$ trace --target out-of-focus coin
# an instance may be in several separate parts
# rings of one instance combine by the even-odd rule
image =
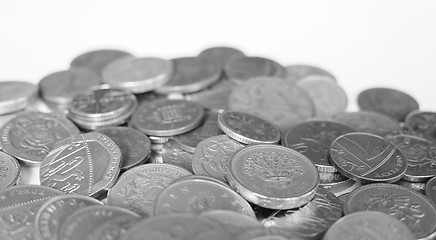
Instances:
[[[174,67],[174,71],[172,75],[168,81],[164,85],[154,90],[158,93],[164,94],[175,93],[188,93],[197,92],[208,87],[209,86],[218,81],[221,74],[221,65],[214,61],[202,58],[196,57],[187,57],[183,58],[172,59],[172,63]]]
[[[389,116],[398,121],[403,121],[406,116],[411,112],[419,109],[419,105],[415,99],[409,95],[401,91],[393,89],[387,88],[370,88],[360,93],[358,96],[357,102],[360,109],[370,111],[381,113]]]
[[[120,172],[121,158],[121,151],[114,141],[102,134],[95,132],[75,135],[58,143],[57,147],[48,154],[42,162],[40,169],[40,179],[41,185],[48,186],[62,191],[65,193],[76,193],[87,196],[96,197],[113,186]]]
[[[135,167],[124,173],[114,186],[109,190],[107,199],[109,204],[129,209],[139,214],[143,217],[151,217],[153,214],[153,210],[154,202],[160,192],[166,187],[171,184],[174,180],[184,176],[192,174],[187,170],[178,166],[161,163],[151,163]]]
[[[255,215],[251,207],[245,199],[235,192],[222,184],[213,181],[201,179],[184,179],[173,183],[161,191],[155,202],[154,211],[155,215],[164,215],[178,213],[187,213],[200,214],[206,211],[215,210],[229,210],[245,214],[254,218]]]
[[[174,68],[172,63],[164,59],[147,57],[149,58],[136,58],[124,59],[121,61],[116,61],[108,65],[102,72],[102,78],[103,82],[108,84],[112,87],[125,89],[135,93],[142,93],[154,90],[166,84],[169,80]]]
[[[411,182],[401,179],[397,181],[394,184],[402,186],[410,189],[420,193],[423,194],[425,194],[425,189],[426,183],[418,182]]]
[[[315,108],[315,116],[321,118],[327,118],[342,112],[346,109],[348,102],[347,94],[342,88],[342,87],[335,82],[321,77],[313,76],[311,77],[307,77],[301,80],[296,83],[299,87],[305,90],[311,98]]]
[[[27,107],[35,100],[36,100],[38,92],[38,88],[33,84],[27,82],[21,81],[2,81],[0,84],[0,115],[7,114],[25,109]]]
[[[307,65],[290,65],[285,67],[286,71],[286,79],[291,82],[296,82],[306,77],[310,77],[315,75],[318,76],[322,76],[326,78],[336,82],[336,79],[332,74],[325,70],[321,68],[313,66]]]
[[[252,229],[261,228],[263,227],[261,223],[254,218],[248,216],[244,214],[238,213],[233,211],[223,210],[213,210],[202,213],[199,217],[202,218],[212,219],[221,225],[232,237],[232,239],[237,239],[238,236]]]
[[[350,191],[354,188],[357,188],[356,183],[357,182],[352,179],[350,179],[342,174],[338,172],[334,173],[327,173],[319,172],[320,179],[319,186],[329,190],[330,191],[336,195],[341,193],[345,191]]]
[[[122,59],[134,58],[132,54],[124,51],[112,49],[102,49],[98,50],[90,51],[82,54],[73,59],[71,63],[71,67],[76,68],[85,68],[93,71],[97,73],[97,74],[101,74],[102,70],[109,64],[115,61]]]
[[[17,184],[20,180],[21,172],[20,166],[17,160],[13,157],[1,151],[0,152],[0,190],[3,189],[10,187]]]
[[[52,150],[56,143],[74,134],[79,134],[78,128],[70,121],[61,114],[32,112],[24,112],[19,114],[14,118],[4,124],[0,130],[1,134],[1,138],[0,142],[4,151],[9,154],[15,157],[23,163],[34,166],[38,166],[48,153]]]
[[[275,125],[283,132],[287,130],[298,123],[310,118],[314,116],[314,107],[310,98],[304,90],[295,85],[290,84],[286,84],[284,80],[278,78],[264,77],[253,78],[234,89],[229,98],[229,109],[235,111],[245,112],[261,118]]]
[[[436,206],[436,177],[433,177],[433,178],[427,181],[425,188],[425,197],[426,195],[428,199],[429,198]]]
[[[224,72],[226,77],[231,81],[237,84],[243,83],[249,80],[251,83],[251,78],[258,77],[271,77],[286,78],[286,71],[283,66],[276,62],[272,60],[266,58],[258,57],[241,57],[228,62],[224,67]]]
[[[246,232],[238,237],[237,240],[303,240],[303,238],[297,233],[287,229],[277,228],[256,228]]]
[[[392,183],[400,179],[406,171],[407,167],[407,160],[398,148],[393,144],[379,136],[367,133],[358,133],[348,133],[341,136],[334,140],[331,146],[330,153],[332,164],[337,168],[339,172],[352,179],[363,183],[378,182],[383,182]]]
[[[205,108],[215,112],[221,112],[228,109],[228,100],[233,90],[233,87],[229,86],[225,87],[211,89],[208,89],[197,93],[193,93],[185,96],[186,100],[191,101],[197,102]]]
[[[22,185],[20,186],[14,186],[0,191],[1,206],[0,207],[0,239],[9,240],[35,239],[34,236],[34,220],[38,210],[42,204],[52,197],[62,194],[62,192],[48,187],[33,185]]]
[[[344,213],[348,214],[360,211],[376,211],[383,212],[397,218],[399,220],[409,227],[417,239],[432,239],[436,234],[436,210],[432,203],[423,195],[407,188],[392,184],[379,183],[377,184],[371,184],[360,187],[351,193],[348,197],[344,206]]]
[[[193,130],[186,133],[175,136],[174,139],[180,146],[180,148],[188,152],[193,153],[200,142],[210,137],[211,137],[223,134],[221,130],[218,125],[218,114],[213,112],[206,112],[204,120],[202,124]]]
[[[107,127],[109,128],[100,129],[96,131],[107,136],[113,140],[121,150],[122,158],[121,171],[124,171],[147,161],[150,156],[151,152],[151,143],[149,138],[144,134],[134,129],[126,127]]]
[[[114,89],[106,89],[97,89],[85,92],[74,97],[68,112],[68,117],[80,127],[89,130],[94,130],[100,127],[115,125],[120,125],[126,122],[136,109],[138,104],[136,97],[131,93],[124,90]]]
[[[346,216],[334,223],[324,236],[323,240],[359,240],[363,239],[380,240],[414,240],[415,238],[412,233],[405,224],[393,217],[383,213],[371,211],[365,212],[357,212]]]
[[[329,154],[331,143],[338,137],[346,133],[355,132],[356,130],[346,125],[337,122],[327,121],[308,121],[297,125],[286,132],[282,139],[282,145],[288,147],[297,151],[305,156],[314,163],[320,172],[337,172],[336,168],[331,164]]]
[[[87,206],[96,205],[102,205],[103,203],[95,199],[86,196],[71,194],[67,195],[62,195],[54,197],[50,199],[41,206],[36,214],[35,221],[34,220],[35,237],[39,240],[54,240],[58,239],[58,233],[61,226],[64,222],[71,214],[80,209]]]
[[[207,59],[217,62],[224,68],[225,64],[233,60],[238,58],[245,57],[245,54],[241,51],[237,49],[229,47],[224,47],[220,46],[222,47],[214,47],[203,50],[199,55],[200,58]]]
[[[337,197],[331,192],[323,188],[318,188],[314,198],[304,206],[298,209],[284,210],[274,210],[271,215],[263,221],[264,227],[276,227],[294,231],[306,239],[320,239],[332,224],[342,217],[342,207]]]
[[[171,139],[163,145],[163,147],[161,151],[162,162],[164,163],[173,164],[184,168],[190,171],[192,171],[192,162],[193,154],[183,150],[177,142],[173,139]]]
[[[142,104],[132,117],[131,121],[133,126],[137,129],[148,135],[151,135],[161,137],[167,137],[182,134],[190,131],[194,129],[202,123],[205,112],[203,107],[196,103],[183,100],[169,100],[165,99]]]
[[[280,130],[268,122],[258,117],[246,113],[234,111],[226,111],[219,114],[218,120],[218,124],[222,131],[226,133],[229,137],[238,141],[245,144],[274,144],[280,142]]]
[[[238,150],[245,146],[236,141],[230,138],[226,135],[219,135],[212,137],[208,138],[200,142],[197,146],[194,153],[192,161],[192,166],[193,172],[197,174],[210,176],[223,181],[226,181],[226,175],[228,171],[228,166],[230,157]]]
[[[62,225],[58,235],[58,239],[67,240],[102,239],[100,238],[118,240],[133,226],[140,220],[139,215],[126,209],[113,206],[103,205],[96,205],[92,206],[88,206],[74,212],[70,217],[66,219]]]
[[[298,207],[303,205],[310,201],[315,195],[319,180],[319,176],[316,167],[311,161],[301,154],[289,148],[281,146],[262,144],[247,147],[240,150],[233,155],[229,164],[229,170],[227,176],[230,186],[243,196],[247,200],[262,207],[274,209],[289,209]]]
[[[432,112],[424,111],[422,112],[417,110],[412,112],[406,117],[405,122],[406,127],[410,130],[412,134],[426,139],[432,142],[436,142],[436,112]]]

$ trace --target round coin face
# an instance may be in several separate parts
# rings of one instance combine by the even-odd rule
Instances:
[[[203,107],[196,103],[183,100],[171,100],[165,99],[142,104],[132,117],[131,122],[137,129],[148,135],[150,135],[162,137],[178,135],[191,131],[201,124],[205,113]]]
[[[1,134],[0,142],[4,151],[9,154],[15,157],[27,165],[38,166],[48,153],[52,150],[56,143],[75,134],[79,134],[79,129],[70,121],[60,114],[51,113],[29,112],[25,112],[18,115],[4,124],[0,130]]]
[[[230,61],[238,58],[245,57],[245,54],[241,51],[237,49],[229,47],[224,47],[220,46],[222,47],[214,47],[203,50],[199,55],[200,58],[208,59],[219,63],[221,66],[225,66],[226,63],[230,62]]]
[[[246,199],[251,202],[263,207],[274,209],[289,209],[298,207],[303,205],[310,201],[315,195],[319,180],[319,176],[315,165],[307,158],[294,150],[281,146],[261,144],[247,147],[240,150],[233,155],[229,164],[229,171],[227,175],[227,179],[232,187]]]
[[[222,131],[226,133],[229,137],[234,139],[242,143],[249,144],[274,144],[280,142],[280,131],[274,126],[268,122],[260,118],[247,113],[232,111],[225,111],[219,115],[218,120],[218,124]]]
[[[24,109],[32,103],[32,101],[36,100],[38,92],[38,88],[33,84],[27,82],[21,81],[2,81],[0,84],[0,115],[7,114],[19,111]]]
[[[362,186],[351,193],[348,197],[344,206],[344,210],[345,214],[348,214],[361,211],[374,211],[383,212],[396,218],[409,227],[417,239],[433,239],[436,229],[436,209],[428,199],[423,195],[404,187],[392,184],[386,184],[380,183]]]
[[[286,71],[286,79],[291,82],[296,82],[306,77],[310,77],[315,75],[318,76],[322,76],[332,81],[336,81],[336,79],[332,74],[325,70],[321,68],[315,66],[305,65],[290,65],[285,67]]]
[[[224,66],[224,70],[226,77],[230,79],[233,83],[240,84],[245,82],[251,78],[265,76],[282,78],[284,79],[286,75],[286,71],[283,66],[276,62],[272,60],[260,57],[240,57],[242,58],[237,58],[229,62]]]
[[[337,122],[327,121],[306,121],[292,128],[285,133],[282,139],[282,145],[288,147],[297,151],[305,156],[315,164],[320,172],[337,172],[337,171],[330,161],[330,154],[329,154],[331,143],[338,137],[344,134],[357,131],[354,129],[346,125]]]
[[[0,152],[0,190],[3,189],[7,188],[14,185],[18,182],[21,175],[21,172],[19,164],[17,160],[13,157],[1,151]]]
[[[398,148],[393,144],[379,136],[366,133],[347,133],[334,140],[331,146],[330,154],[333,165],[337,168],[339,172],[352,179],[363,183],[374,182],[385,182],[392,183],[400,179],[406,171],[407,167],[407,160]]]
[[[59,143],[56,148],[51,151],[42,162],[40,169],[40,179],[41,185],[48,186],[62,191],[67,194],[72,193],[95,197],[99,195],[113,186],[120,172],[121,156],[121,151],[114,141],[102,134],[95,132],[75,135]]]
[[[431,178],[433,179],[428,180],[425,186],[425,196],[427,196],[432,202],[436,204],[436,177]]]
[[[424,111],[426,112],[417,111],[413,111],[406,117],[405,122],[406,127],[415,135],[426,139],[432,142],[436,141],[436,112],[432,112]]]
[[[85,68],[93,71],[97,73],[97,74],[101,74],[102,70],[109,64],[117,60],[125,58],[133,58],[133,55],[127,52],[119,50],[111,49],[101,49],[99,50],[90,51],[82,54],[73,59],[71,63],[71,67],[80,68]]]

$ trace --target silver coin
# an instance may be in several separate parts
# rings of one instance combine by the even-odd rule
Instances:
[[[199,57],[211,60],[218,62],[222,66],[226,66],[224,65],[234,59],[245,57],[245,54],[241,51],[237,49],[229,47],[225,47],[222,46],[218,47],[212,47],[204,50],[200,52]]]
[[[183,150],[177,142],[173,139],[171,139],[163,145],[163,147],[161,151],[162,162],[164,163],[173,164],[184,168],[190,171],[192,171],[192,164],[193,154],[189,152]]]
[[[28,106],[34,101],[36,100],[38,92],[38,88],[33,84],[27,82],[21,81],[2,81],[0,84],[0,115],[7,114],[25,109]]]
[[[21,169],[19,164],[17,160],[13,157],[1,151],[0,152],[0,190],[15,185],[19,182],[21,174]]]

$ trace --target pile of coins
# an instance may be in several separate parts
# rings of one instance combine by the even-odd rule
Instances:
[[[262,240],[271,239],[434,239],[436,235],[436,112],[420,112],[418,103],[406,93],[386,88],[373,88],[362,91],[357,100],[360,111],[347,113],[347,95],[332,74],[317,67],[305,65],[283,66],[273,60],[245,55],[242,51],[227,47],[215,47],[204,50],[197,56],[169,60],[151,57],[137,57],[121,50],[98,50],[82,54],[72,61],[70,69],[50,74],[42,79],[38,86],[18,81],[0,81],[0,239],[72,240],[99,239],[141,240],[146,239]],[[22,184],[20,166],[38,168],[40,185]]]

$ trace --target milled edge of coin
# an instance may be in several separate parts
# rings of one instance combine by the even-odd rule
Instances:
[[[0,189],[4,189],[15,185],[19,185],[21,176],[21,168],[16,158],[0,150],[0,160],[5,159],[8,161],[10,161],[11,164],[14,169],[12,170],[13,176],[9,182],[1,186],[0,185]],[[8,176],[11,172],[9,169],[8,174]],[[2,169],[0,169],[0,170],[4,170]]]

